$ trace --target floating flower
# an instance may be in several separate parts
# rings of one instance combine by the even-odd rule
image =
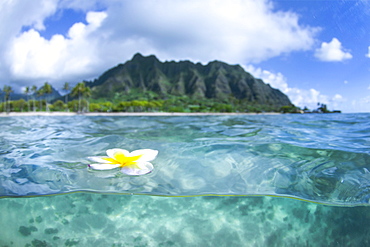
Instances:
[[[97,163],[87,165],[91,168],[97,170],[108,170],[118,168],[120,168],[122,173],[129,175],[141,175],[149,173],[154,169],[152,164],[149,162],[155,159],[158,153],[158,150],[146,149],[142,149],[131,152],[127,151],[127,150],[115,148],[106,150],[107,156],[100,156],[88,157],[88,159],[92,161]]]

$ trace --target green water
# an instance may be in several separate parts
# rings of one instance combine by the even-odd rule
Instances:
[[[36,198],[17,198],[0,200],[1,219],[0,246],[159,246],[367,246],[370,241],[370,212],[368,207],[358,207],[350,208],[325,206],[288,199],[263,197],[244,198],[240,197],[215,197],[173,198],[146,196],[132,196],[85,194],[73,194]]]
[[[109,116],[93,117],[80,116],[64,117],[0,117],[0,197],[0,246],[355,246],[367,246],[369,240],[370,212],[368,207],[370,196],[370,114],[333,114],[323,115],[314,114],[310,115],[202,116],[174,117],[113,117]],[[159,154],[153,162],[154,168],[152,173],[137,177],[126,176],[118,170],[106,171],[93,171],[87,168],[87,156],[103,155],[108,148],[123,148],[131,151],[136,149],[149,148],[158,150]]]

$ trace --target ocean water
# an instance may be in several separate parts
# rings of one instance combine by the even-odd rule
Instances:
[[[356,246],[368,246],[370,239],[370,149],[370,114],[308,114],[304,115],[164,116],[98,116],[54,116],[1,117],[0,122],[0,246]],[[131,151],[143,148],[158,149],[159,155],[153,162],[154,172],[142,176],[126,176],[118,170],[104,171],[93,171],[87,168],[87,156],[103,155],[108,148],[123,148]]]

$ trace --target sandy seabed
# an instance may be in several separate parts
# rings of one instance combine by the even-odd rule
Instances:
[[[300,246],[369,246],[369,213],[366,207],[345,208],[337,207],[330,207],[283,198],[255,197],[206,197],[188,198],[141,196],[127,196],[81,193],[63,195],[28,198],[4,198],[0,200],[0,246],[16,247],[21,246],[92,246],[101,247],[112,246],[117,247],[132,246],[165,247],[200,246],[204,247],[223,246],[249,246],[253,247]]]

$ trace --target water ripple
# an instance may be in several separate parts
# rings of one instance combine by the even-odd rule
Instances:
[[[89,117],[85,116],[55,117],[4,117],[0,119],[2,128],[0,138],[0,195],[4,197],[11,196],[25,196],[67,193],[75,191],[88,191],[105,193],[138,194],[173,196],[219,195],[267,195],[289,197],[333,205],[364,205],[369,203],[370,195],[370,133],[370,114],[310,114],[304,115],[249,116],[245,115],[235,116],[117,117],[111,116]],[[131,150],[146,148],[159,149],[159,155],[154,162],[155,168],[152,173],[141,177],[128,177],[115,170],[111,171],[91,171],[86,168],[88,156],[103,155],[106,149],[117,147]]]

